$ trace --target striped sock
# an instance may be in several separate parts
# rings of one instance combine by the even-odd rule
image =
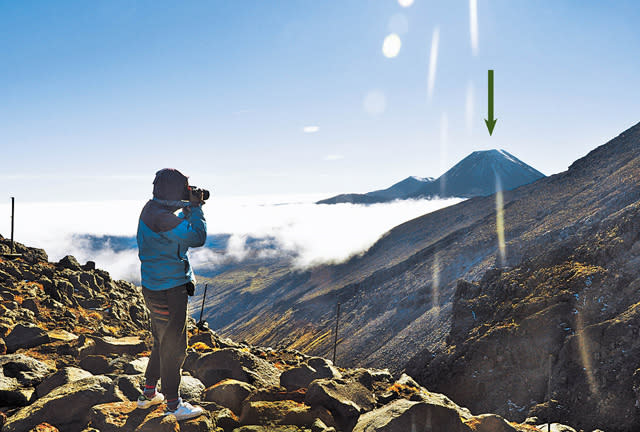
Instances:
[[[174,398],[176,399],[167,399],[167,409],[170,411],[174,411],[178,408],[179,402],[179,398]]]
[[[150,399],[154,397],[156,393],[156,386],[154,385],[150,386],[145,384],[143,393],[145,397],[146,397]]]

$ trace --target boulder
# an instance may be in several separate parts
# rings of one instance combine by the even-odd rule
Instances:
[[[232,379],[226,379],[210,387],[205,390],[205,400],[214,402],[224,407],[228,408],[238,415],[241,413],[243,401],[255,390],[255,387],[245,382]]]
[[[79,263],[75,257],[71,255],[67,255],[58,262],[59,267],[77,271],[81,270],[81,267]]]
[[[463,422],[474,432],[517,432],[517,429],[512,426],[503,418],[495,414],[482,414],[484,415],[475,416]]]
[[[109,391],[112,400],[125,400],[134,401],[141,395],[145,380],[144,376],[140,375],[123,375],[115,377],[112,386]]]
[[[37,396],[41,398],[56,388],[66,384],[86,378],[91,377],[92,373],[80,368],[72,367],[65,367],[43,380],[41,384],[37,386]]]
[[[100,354],[120,354],[118,355],[126,354],[135,355],[146,350],[147,349],[145,342],[139,338],[134,336],[118,338],[109,336],[100,337],[96,336],[91,337],[95,342],[95,353]]]
[[[110,360],[103,355],[88,355],[80,361],[80,367],[85,370],[97,375],[105,374],[111,372],[109,361]]]
[[[182,398],[187,401],[197,401],[202,399],[202,395],[205,389],[204,384],[198,379],[191,376],[185,375],[181,377],[179,391]]]
[[[2,432],[18,432],[28,430],[40,423],[45,421],[63,430],[73,429],[69,426],[87,423],[89,411],[91,407],[101,402],[112,381],[106,376],[92,376],[59,387],[42,398],[38,399],[32,404],[19,410],[9,418],[3,428]]]
[[[317,372],[314,368],[306,364],[302,364],[301,366],[290,369],[283,372],[280,377],[280,385],[284,387],[288,390],[294,390],[300,388],[308,388],[309,384],[315,379]]]
[[[341,374],[338,370],[333,364],[330,360],[319,357],[312,357],[306,362],[309,366],[316,370],[315,379],[326,378],[342,378]]]
[[[132,401],[118,402],[96,405],[91,408],[90,417],[91,425],[101,432],[138,431],[169,432],[179,431],[184,432],[205,432],[214,430],[212,421],[209,413],[205,413],[197,418],[178,422],[174,416],[164,416],[164,409],[162,405],[143,410],[137,408],[137,403]]]
[[[214,421],[217,426],[222,428],[226,431],[234,430],[239,426],[240,426],[238,417],[228,408],[224,408],[214,412],[213,415]]]
[[[245,399],[248,401],[273,401],[290,400],[301,403],[304,403],[306,395],[306,389],[299,389],[292,391],[281,391],[281,389],[276,387],[269,387],[255,390]]]
[[[334,417],[340,429],[350,430],[355,424],[361,413],[372,410],[375,405],[375,399],[373,393],[361,384],[357,382],[341,380],[320,379],[312,382],[306,394],[305,403],[313,407],[322,406],[330,410]]]
[[[31,348],[43,344],[48,343],[50,339],[46,331],[36,325],[30,324],[17,324],[5,338],[5,343],[7,348],[7,352],[12,353],[21,348]]]
[[[11,354],[0,356],[0,406],[22,406],[27,405],[32,402],[35,397],[35,387],[43,381],[43,380],[55,370],[45,364],[30,357],[20,354]]]
[[[149,357],[140,357],[128,363],[125,367],[123,373],[129,375],[144,374],[149,361]]]
[[[78,336],[74,334],[63,329],[55,329],[47,332],[47,334],[52,341],[57,341],[72,342],[78,339]]]
[[[450,432],[469,432],[470,428],[464,424],[457,411],[446,406],[403,399],[399,399],[385,406],[363,414],[358,420],[352,432],[405,432],[409,431],[418,432],[445,431]]]
[[[185,362],[185,369],[189,371],[192,375],[198,378],[208,387],[215,384],[224,379],[230,378],[249,383],[258,387],[275,386],[279,386],[279,377],[281,372],[274,366],[268,362],[254,355],[240,349],[230,348],[225,348],[201,356],[191,363],[188,370]]]
[[[50,425],[50,424],[45,422],[37,425],[28,432],[60,432],[60,430],[54,426]]]
[[[242,414],[240,418],[240,423],[246,425],[294,425],[303,426],[312,424],[316,418],[320,418],[326,422],[332,422],[333,420],[327,410],[320,407],[312,408],[307,405],[291,401],[258,401],[245,403],[242,409]]]

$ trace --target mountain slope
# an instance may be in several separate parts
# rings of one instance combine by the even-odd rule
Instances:
[[[441,349],[448,331],[451,303],[457,279],[479,280],[486,271],[501,264],[496,221],[496,199],[490,196],[474,198],[405,223],[391,230],[363,255],[342,264],[321,266],[305,271],[263,268],[247,277],[243,269],[234,269],[210,280],[218,289],[217,301],[208,303],[208,316],[215,316],[222,307],[232,303],[236,312],[227,316],[226,323],[219,322],[222,331],[237,338],[264,344],[294,346],[306,352],[327,355],[332,349],[330,334],[334,325],[335,305],[339,300],[342,304],[341,344],[337,355],[343,363],[370,365],[385,363],[401,369],[409,357],[427,348],[433,350]],[[504,211],[505,265],[513,265],[561,240],[586,220],[601,220],[636,200],[639,192],[632,175],[640,175],[636,167],[639,143],[638,136],[638,125],[573,164],[568,171],[504,193]],[[259,286],[259,290],[248,290],[250,285]]]
[[[474,151],[437,179],[427,178],[410,177],[384,190],[375,191],[364,194],[345,194],[319,201],[318,204],[354,203],[368,204],[391,201],[397,199],[417,198],[422,197],[470,197],[491,195],[499,190],[510,190],[537,180],[545,176],[541,173],[504,150]]]

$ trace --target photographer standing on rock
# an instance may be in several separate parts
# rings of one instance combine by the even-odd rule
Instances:
[[[202,246],[206,239],[206,223],[201,205],[209,197],[209,192],[189,186],[187,177],[175,169],[163,169],[157,172],[154,180],[153,199],[147,202],[140,215],[137,237],[141,267],[141,285],[146,305],[150,312],[154,342],[145,375],[146,380],[143,393],[138,400],[138,407],[145,408],[161,403],[166,399],[167,408],[164,415],[173,415],[179,420],[197,417],[203,412],[202,408],[182,401],[179,394],[182,366],[186,356],[188,295],[193,295],[195,278],[186,253],[189,248]],[[164,395],[156,390],[156,384],[161,378]]]

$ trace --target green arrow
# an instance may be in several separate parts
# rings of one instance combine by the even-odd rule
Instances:
[[[497,119],[494,119],[494,70],[488,70],[488,114],[489,120],[485,119],[486,124],[490,135],[491,136],[495,126]]]

